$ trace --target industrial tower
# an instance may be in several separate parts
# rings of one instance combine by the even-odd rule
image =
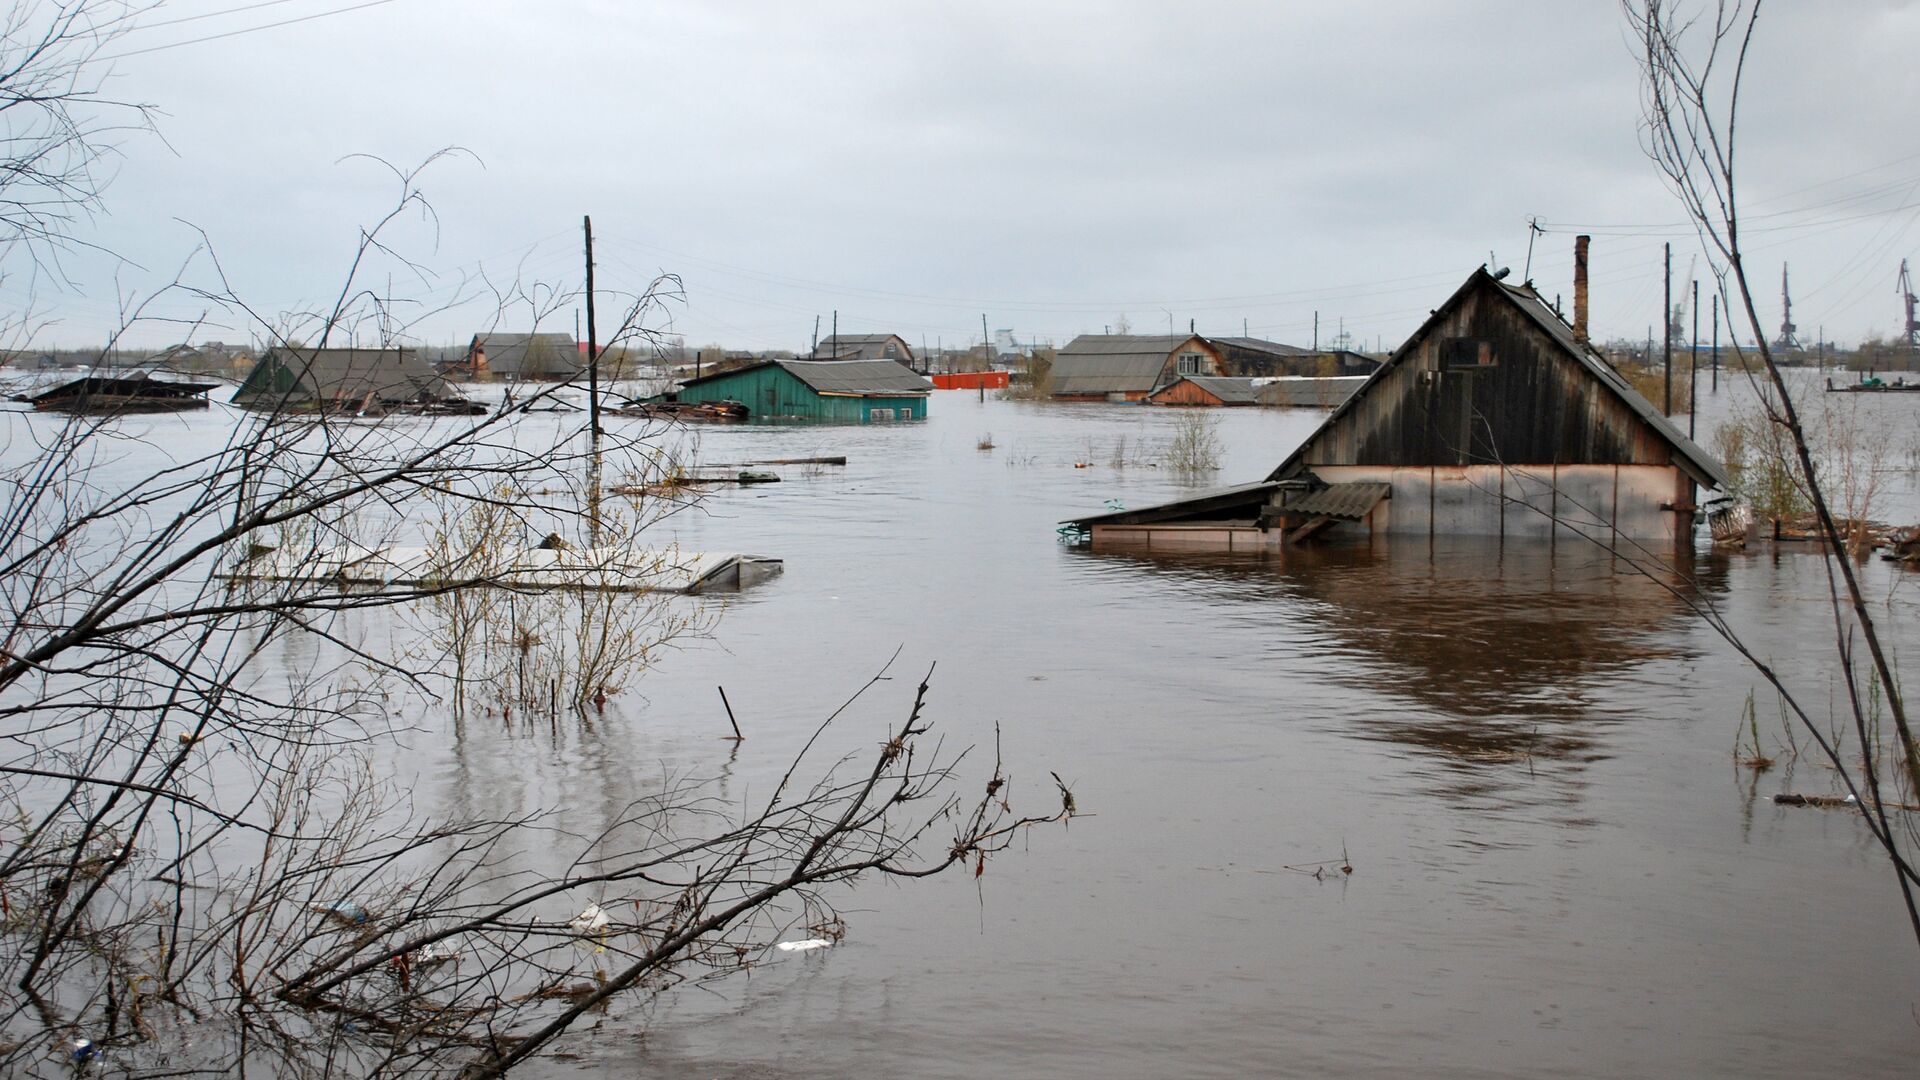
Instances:
[[[1774,343],[1774,348],[1782,352],[1802,351],[1803,346],[1798,342],[1796,334],[1797,329],[1791,319],[1791,302],[1788,284],[1788,265],[1783,262],[1782,275],[1782,288],[1783,318],[1778,339]]]

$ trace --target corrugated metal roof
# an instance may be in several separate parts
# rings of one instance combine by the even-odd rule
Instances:
[[[1261,380],[1256,390],[1257,401],[1263,405],[1309,407],[1331,407],[1339,405],[1356,391],[1366,380],[1366,376],[1299,376]]]
[[[1250,377],[1204,376],[1192,375],[1183,377],[1184,381],[1190,382],[1212,394],[1224,403],[1239,403],[1250,404],[1257,403],[1256,380]]]
[[[1210,341],[1228,345],[1240,349],[1271,354],[1276,356],[1289,357],[1313,356],[1317,354],[1311,349],[1250,337],[1208,337]]]
[[[1080,335],[1056,353],[1050,372],[1053,395],[1070,395],[1150,392],[1155,388],[1170,356],[1176,348],[1193,339],[1194,335]]]
[[[234,395],[233,401],[245,403],[269,397],[292,401],[308,400],[355,401],[370,397],[380,401],[460,400],[460,395],[411,349],[309,348],[275,348],[261,361],[260,368],[278,362],[298,385],[284,394],[255,383],[265,381],[251,377]]]
[[[1383,482],[1358,482],[1333,484],[1321,490],[1287,500],[1284,509],[1292,513],[1357,521],[1363,518],[1390,493],[1390,484]]]
[[[1089,526],[1096,524],[1136,524],[1167,520],[1200,514],[1212,509],[1231,508],[1243,505],[1251,507],[1264,503],[1268,494],[1285,485],[1275,481],[1259,481],[1207,490],[1175,500],[1130,510],[1119,510],[1073,519],[1062,523]]]
[[[819,393],[861,396],[923,396],[932,390],[931,382],[900,363],[890,360],[838,360],[828,361],[778,360],[774,362]]]
[[[682,382],[682,388],[700,385],[719,379],[725,379],[777,365],[805,383],[816,392],[825,395],[884,397],[926,396],[932,389],[931,382],[899,362],[891,360],[789,360],[775,359],[744,367],[731,369]]]

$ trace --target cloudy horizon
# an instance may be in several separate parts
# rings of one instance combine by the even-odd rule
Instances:
[[[927,9],[886,5],[503,3],[185,0],[156,7],[108,47],[113,95],[156,105],[155,132],[124,135],[102,208],[76,235],[87,246],[62,256],[68,284],[13,275],[0,290],[40,318],[33,347],[78,347],[103,341],[126,308],[181,274],[203,288],[214,279],[201,235],[258,322],[218,314],[194,327],[207,304],[183,293],[160,296],[128,345],[253,336],[293,313],[326,308],[342,288],[359,230],[388,211],[398,185],[377,158],[408,169],[453,146],[419,178],[433,217],[409,212],[388,237],[407,260],[370,263],[354,286],[395,298],[410,339],[443,345],[481,329],[529,329],[534,306],[497,298],[531,292],[548,311],[540,328],[572,332],[581,280],[580,217],[593,216],[602,314],[662,272],[685,283],[670,329],[692,345],[805,349],[816,319],[950,347],[979,341],[982,319],[1024,341],[1057,341],[1127,323],[1137,332],[1243,333],[1303,345],[1348,331],[1356,348],[1394,347],[1476,267],[1491,260],[1570,304],[1573,234],[1592,233],[1595,337],[1639,340],[1661,317],[1661,244],[1672,243],[1676,300],[1707,274],[1694,233],[1640,145],[1638,74],[1624,18],[1614,2],[1517,9],[1507,4],[978,4]],[[1778,328],[1780,265],[1790,263],[1799,334],[1847,343],[1900,330],[1897,267],[1916,253],[1920,160],[1907,103],[1919,98],[1920,5],[1892,0],[1848,0],[1811,9],[1770,4],[1762,18],[1740,119],[1742,201],[1763,324]]]

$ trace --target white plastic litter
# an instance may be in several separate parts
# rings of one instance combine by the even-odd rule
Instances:
[[[835,943],[830,940],[821,938],[812,938],[795,941],[783,941],[776,944],[775,948],[784,951],[792,952],[807,951],[830,947]]]
[[[610,924],[610,919],[597,903],[591,903],[569,923],[570,928],[581,933],[596,933],[606,930]]]

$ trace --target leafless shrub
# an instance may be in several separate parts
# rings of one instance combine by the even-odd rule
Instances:
[[[1220,468],[1221,447],[1218,436],[1218,420],[1210,411],[1202,409],[1177,409],[1174,434],[1168,444],[1165,456],[1170,466],[1177,471],[1189,474],[1216,471]]]

